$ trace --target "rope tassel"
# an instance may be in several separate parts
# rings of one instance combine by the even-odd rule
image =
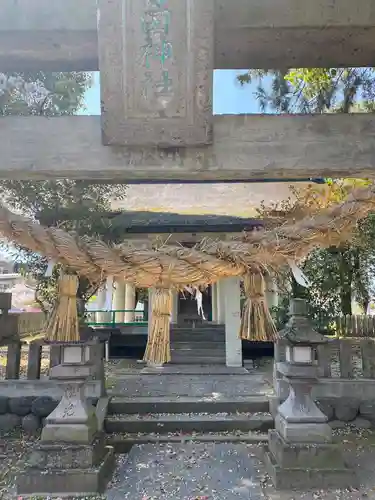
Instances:
[[[162,365],[171,361],[170,336],[170,321],[172,309],[172,294],[171,289],[159,288],[153,290],[151,301],[152,310],[151,321],[146,349],[143,360],[151,364]]]
[[[262,274],[258,273],[256,274],[246,274],[244,278],[244,285],[246,300],[243,307],[240,331],[240,338],[251,341],[272,342],[276,340],[278,336],[275,325],[266,302],[265,291],[265,282]]]
[[[67,275],[61,274],[58,283],[58,293],[55,305],[51,315],[47,323],[46,332],[46,340],[53,342],[76,342],[80,341],[79,327],[77,307],[77,301],[78,279],[77,275]]]

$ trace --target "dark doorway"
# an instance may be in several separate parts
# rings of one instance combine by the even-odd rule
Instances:
[[[198,315],[197,302],[194,296],[188,292],[179,292],[178,303],[178,323],[181,324],[185,323],[189,323],[193,321],[204,321],[202,317]],[[203,298],[202,302],[204,314],[207,321],[212,321],[212,305],[211,286],[209,286],[205,289],[202,289]]]

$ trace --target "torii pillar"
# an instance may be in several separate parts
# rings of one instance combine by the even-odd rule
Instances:
[[[212,143],[212,86],[214,63],[214,0],[99,0],[99,55],[101,82],[102,122],[102,140],[104,145],[135,147],[133,154],[146,163],[167,150],[172,154],[176,154],[176,148],[192,146],[204,146]]]

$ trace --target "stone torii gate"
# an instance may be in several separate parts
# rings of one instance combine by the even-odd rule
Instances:
[[[0,177],[17,179],[70,177],[122,181],[126,182],[179,181],[202,182],[316,177],[321,176],[375,176],[375,127],[372,115],[264,115],[212,116],[212,78],[214,69],[291,67],[372,66],[375,56],[375,8],[372,0],[359,0],[354,4],[349,0],[321,0],[312,3],[307,0],[112,0],[58,0],[3,0],[0,12],[0,68],[4,71],[42,70],[46,71],[101,70],[102,117],[6,117],[0,121]]]

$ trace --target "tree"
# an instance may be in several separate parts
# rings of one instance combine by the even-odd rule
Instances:
[[[241,84],[257,82],[256,99],[257,97],[262,112],[268,111],[280,113],[316,113],[339,112],[373,112],[375,105],[375,68],[314,68],[310,69],[302,68],[295,68],[283,71],[277,70],[251,70],[238,77]]]
[[[11,115],[25,116],[30,115],[60,116],[65,115],[71,115],[77,112],[82,106],[86,89],[92,84],[92,77],[90,73],[78,72],[62,73],[29,72],[25,73],[16,73],[8,74],[0,73],[0,114],[4,116]]]
[[[110,200],[121,199],[125,196],[126,186],[63,179],[55,181],[0,181],[0,195],[3,203],[11,209],[34,219],[39,219],[42,223],[58,225],[67,230],[73,230],[79,234],[92,236],[97,235],[106,240],[108,233],[108,221],[102,218],[101,212],[110,210]],[[92,82],[91,73],[51,73],[38,72],[34,73],[0,74],[0,115],[35,115],[58,116],[75,114],[83,105],[85,92]],[[18,246],[12,246],[11,249],[18,259],[26,263],[26,269],[36,281],[36,299],[45,311],[49,309],[55,298],[59,267],[56,267],[52,277],[46,279],[45,274],[47,267],[46,259]],[[78,295],[81,305],[87,301],[91,293],[95,291],[87,280],[80,277]]]
[[[104,240],[110,241],[109,221],[101,215],[110,209],[110,202],[115,199],[123,199],[126,193],[126,185],[93,184],[87,181],[59,180],[57,181],[0,181],[0,195],[4,203],[14,211],[21,212],[31,218],[40,220],[42,224],[62,227],[66,230],[75,232],[80,235],[99,237]],[[46,259],[19,246],[15,246],[13,252],[19,260],[26,262],[28,271],[36,281],[36,297],[38,302],[45,310],[49,309],[55,298],[59,267],[56,267],[52,277],[46,279],[45,274],[48,264]],[[95,290],[87,280],[80,278],[79,283],[78,297],[82,302],[81,309]]]
[[[332,317],[342,314],[351,314],[353,297],[366,310],[374,288],[375,264],[375,253],[374,249],[375,235],[375,217],[371,215],[360,223],[354,239],[350,245],[346,244],[313,251],[300,265],[310,281],[310,288],[303,288],[297,284],[290,273],[283,274],[284,284],[284,294],[287,299],[291,296],[296,296],[306,298],[311,306],[310,316],[325,328],[329,327]],[[275,221],[277,225],[289,220],[298,219],[310,214],[316,214],[322,209],[332,204],[345,200],[353,188],[367,184],[367,180],[327,180],[326,185],[316,185],[312,184],[307,188],[291,187],[294,197],[284,201],[280,206],[275,205],[268,208],[264,204],[259,211],[261,216]],[[286,319],[285,310],[289,301],[285,300],[277,314],[281,324]]]
[[[283,113],[302,113],[375,112],[375,68],[295,68],[283,71],[275,70],[269,71],[251,70],[239,77],[239,81],[243,84],[257,82],[257,89],[255,95],[259,102],[260,110],[264,112]],[[373,283],[375,256],[375,225],[374,216],[370,214],[359,226],[355,240],[352,244],[312,252],[303,265],[304,270],[310,279],[311,285],[310,289],[304,291],[293,282],[289,290],[306,296],[312,305],[313,315],[328,318],[339,313],[344,314],[351,314],[353,297],[359,302],[365,311],[373,291]],[[279,216],[296,217],[312,210],[318,210],[330,203],[342,201],[353,187],[366,181],[349,179],[342,181],[330,180],[324,194],[318,192],[310,187],[306,192],[298,192],[299,200],[293,205],[289,199],[279,212]]]

